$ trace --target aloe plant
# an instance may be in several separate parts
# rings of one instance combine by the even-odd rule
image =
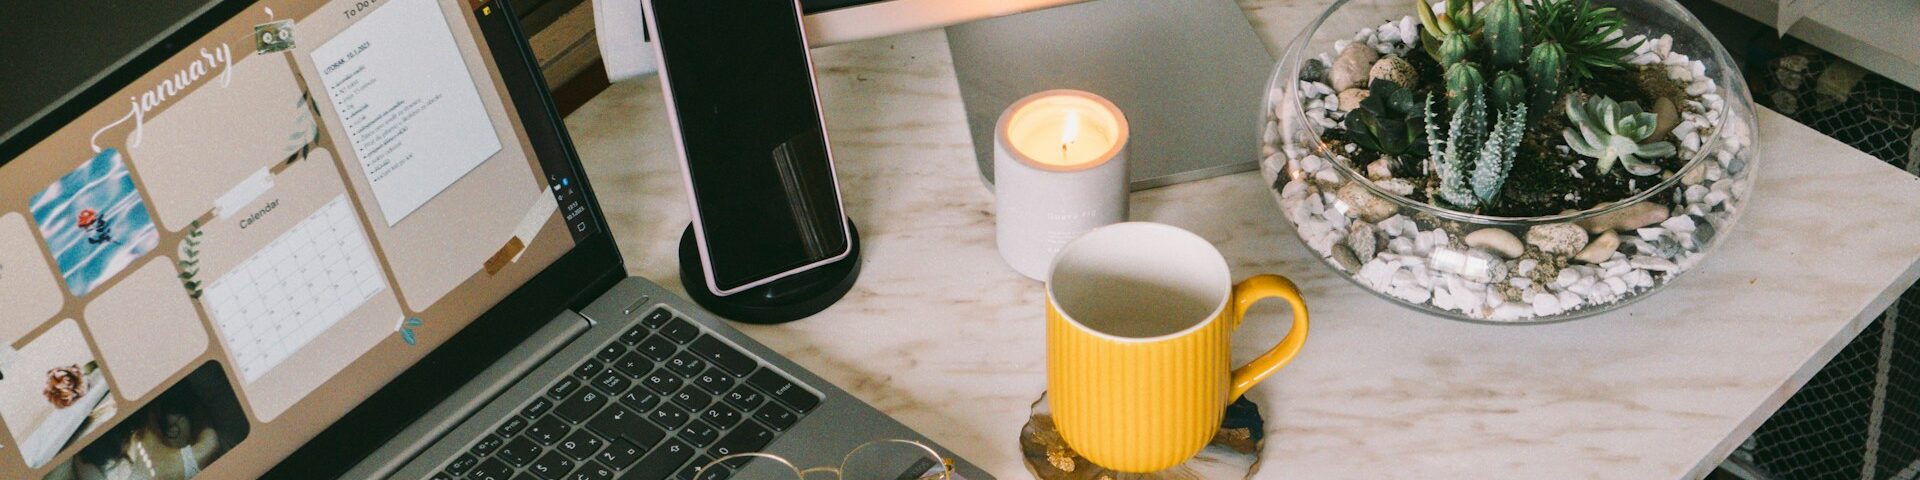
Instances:
[[[1498,115],[1497,121],[1489,125],[1486,95],[1482,89],[1468,93],[1460,108],[1454,108],[1444,140],[1436,127],[1433,95],[1429,94],[1424,113],[1427,133],[1430,164],[1438,183],[1431,196],[1458,208],[1473,209],[1491,202],[1501,191],[1513,165],[1513,156],[1526,128],[1526,105],[1518,102]]]
[[[1649,138],[1655,129],[1656,114],[1644,111],[1636,102],[1617,102],[1605,96],[1597,96],[1586,102],[1569,96],[1567,114],[1573,126],[1562,131],[1567,146],[1579,154],[1597,159],[1596,170],[1603,174],[1609,172],[1616,161],[1622,164],[1628,173],[1640,176],[1660,174],[1661,167],[1642,160],[1673,156],[1677,150],[1671,143],[1660,141],[1641,143]]]
[[[1397,83],[1384,79],[1374,79],[1369,86],[1370,95],[1359,103],[1359,108],[1347,114],[1343,121],[1350,140],[1360,146],[1387,156],[1400,156],[1424,146],[1423,130],[1425,123],[1412,91],[1403,88]]]

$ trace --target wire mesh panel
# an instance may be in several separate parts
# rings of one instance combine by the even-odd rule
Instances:
[[[1729,470],[1748,477],[1784,480],[1920,480],[1920,287],[1909,289],[1834,358],[1729,458]],[[1920,93],[1799,43],[1749,74],[1757,102],[1913,174],[1920,172]],[[1920,211],[1920,204],[1906,207]]]

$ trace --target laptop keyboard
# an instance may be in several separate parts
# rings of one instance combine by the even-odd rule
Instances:
[[[753,357],[665,309],[657,307],[639,322],[547,388],[543,395],[521,406],[518,414],[496,425],[490,433],[472,444],[432,478],[439,480],[631,480],[694,479],[699,468],[724,455],[759,451],[820,404],[821,398]],[[722,464],[697,480],[722,480],[733,473]]]

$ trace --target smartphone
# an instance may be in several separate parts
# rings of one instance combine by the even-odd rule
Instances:
[[[662,84],[691,202],[693,227],[709,290],[724,297],[841,260],[849,254],[851,243],[821,113],[799,5],[796,0],[644,0],[644,15],[653,34]]]

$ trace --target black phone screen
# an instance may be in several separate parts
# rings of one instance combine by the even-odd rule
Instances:
[[[820,119],[806,47],[794,0],[652,0],[661,55],[662,75],[668,86],[685,152],[695,208],[715,288],[732,290],[764,278],[838,256],[848,250],[847,232]]]

